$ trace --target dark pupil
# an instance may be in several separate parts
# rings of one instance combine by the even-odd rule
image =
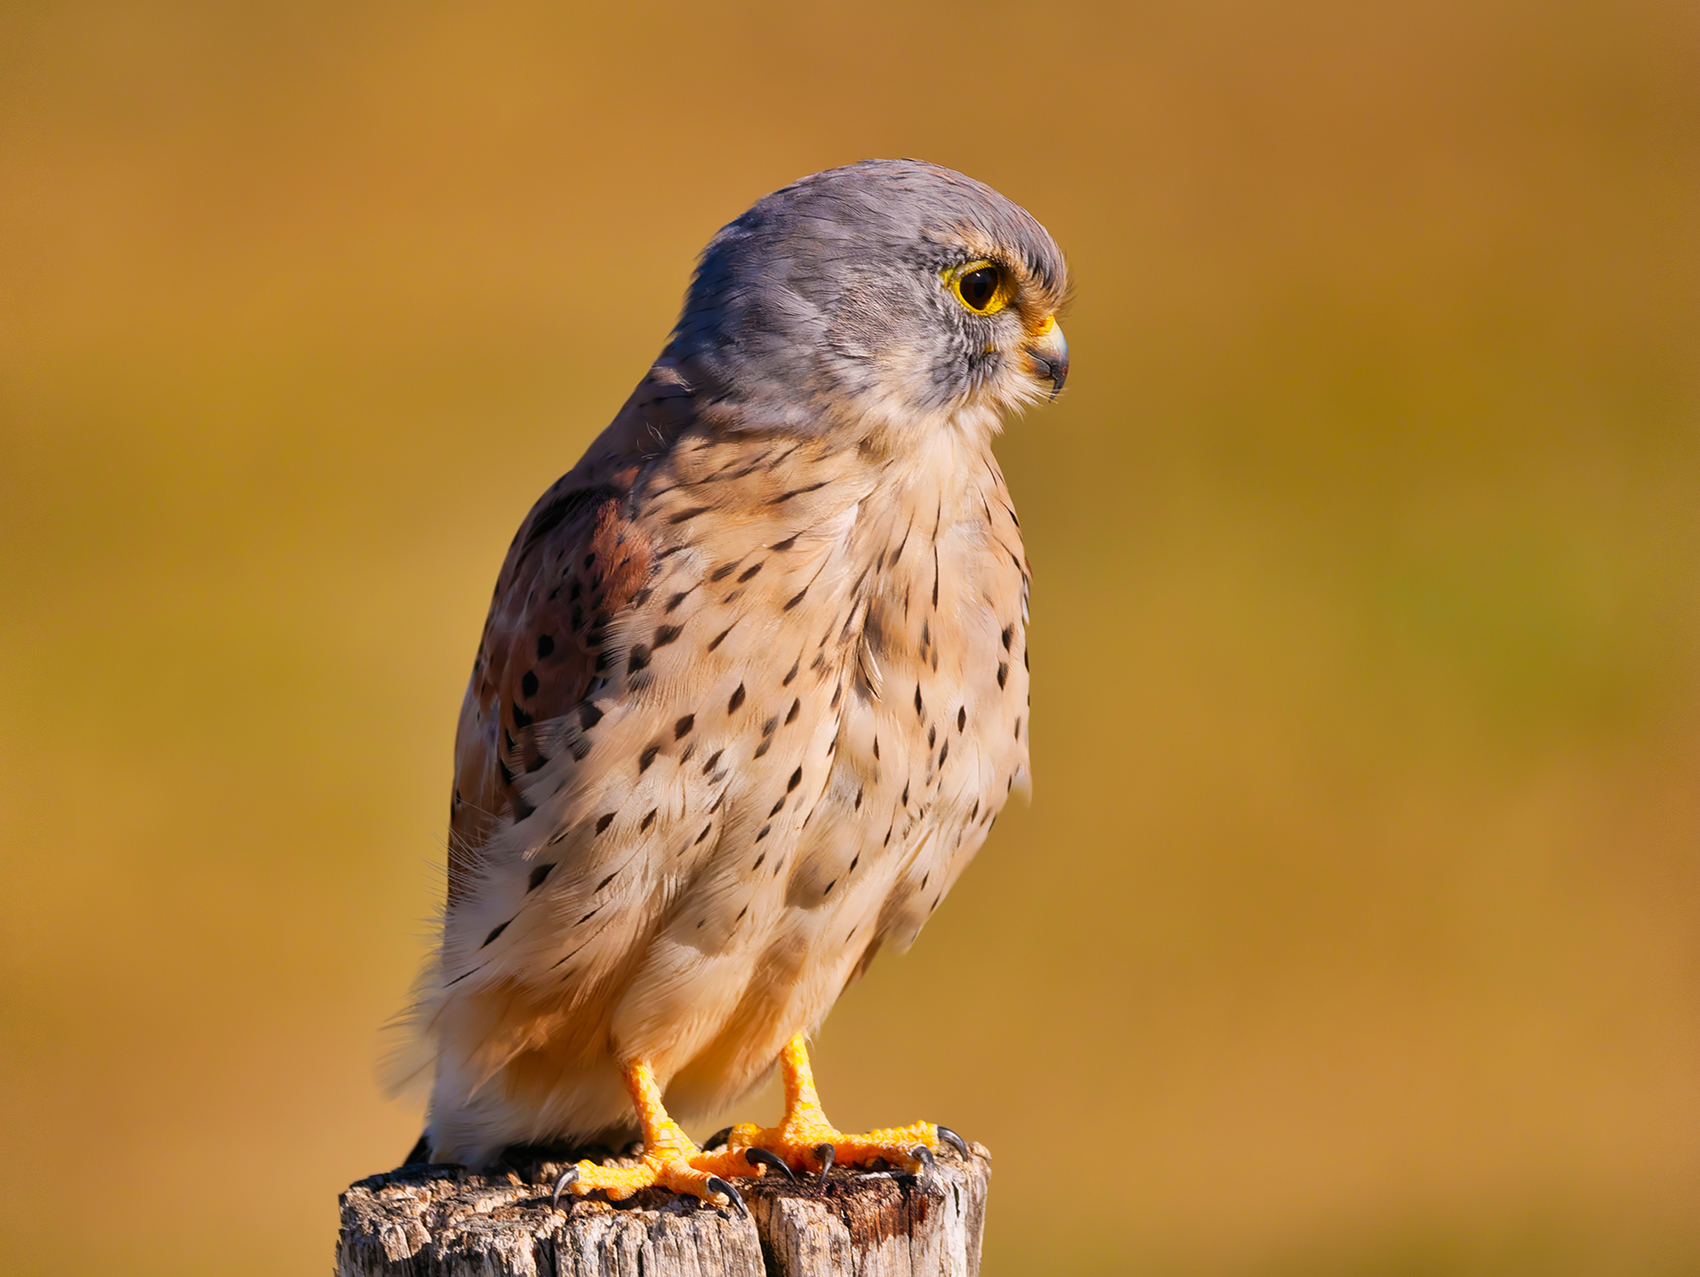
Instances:
[[[959,285],[961,296],[974,310],[984,310],[989,306],[996,294],[998,285],[998,273],[994,267],[983,267],[970,272],[961,277]]]

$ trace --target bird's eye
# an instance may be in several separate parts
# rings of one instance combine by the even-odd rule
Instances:
[[[953,291],[964,306],[978,314],[993,314],[1007,305],[1011,291],[1005,271],[995,264],[982,261],[971,263],[950,273],[947,277]]]
[[[965,274],[959,281],[959,290],[963,299],[971,309],[984,312],[996,297],[999,282],[996,267],[983,267]]]

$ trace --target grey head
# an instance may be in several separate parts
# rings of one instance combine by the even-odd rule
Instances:
[[[948,169],[916,160],[870,160],[808,176],[763,198],[717,234],[704,251],[664,359],[679,368],[710,415],[739,427],[813,431],[862,422],[912,426],[973,412],[990,421],[1011,407],[1061,390],[1068,354],[1055,318],[1067,288],[1066,263],[1052,237],[1028,212],[984,184]]]

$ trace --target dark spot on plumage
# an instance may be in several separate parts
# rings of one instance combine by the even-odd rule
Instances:
[[[1029,650],[1024,647],[1023,660],[1024,668],[1030,670],[1030,655]]]
[[[826,885],[823,891],[823,896],[829,894],[836,884],[836,878]]]
[[[778,814],[785,804],[786,798],[782,796],[774,805],[770,810],[769,816],[770,820],[774,816]]]
[[[694,714],[686,714],[678,719],[675,724],[675,739],[681,739],[693,729],[694,723]]]
[[[628,674],[633,674],[644,669],[648,665],[650,657],[650,650],[645,644],[638,644],[633,647],[629,655],[627,670]]]
[[[605,888],[617,875],[619,871],[612,872],[600,882],[597,885],[594,891],[599,892]]]
[[[936,742],[936,725],[929,725],[927,738],[930,749]]]
[[[880,758],[880,748],[877,736],[873,740],[872,750],[873,756],[877,762]]]
[[[1001,639],[1003,647],[1007,651],[1011,649],[1013,633],[1013,626],[1006,626],[1001,633]]]
[[[596,561],[596,553],[593,551],[584,556],[582,563],[582,567],[586,569],[592,568]]]
[[[514,823],[522,822],[535,812],[535,808],[515,794],[512,801]]]
[[[796,535],[795,535],[771,546],[769,548],[774,551],[779,552],[785,552],[790,550],[797,539]]]
[[[1019,716],[1015,719],[1014,726],[1014,738],[1018,740],[1020,739],[1022,721]]]
[[[728,714],[735,713],[743,704],[746,698],[746,690],[742,681],[731,695],[728,704]]]
[[[552,531],[585,507],[611,500],[617,500],[621,494],[614,487],[600,486],[567,492],[556,498],[540,510],[531,522],[518,560],[523,560],[537,544]]]
[[[598,906],[588,912],[579,919],[575,925],[581,925],[595,916],[600,910],[602,906]]]
[[[608,653],[604,651],[598,653],[593,664],[593,671],[599,673],[604,672],[608,667],[610,662]]]
[[[675,526],[703,514],[710,512],[713,507],[705,506],[699,506],[686,509],[672,516],[669,522]]]
[[[721,603],[723,606],[732,604],[741,597],[744,591],[741,587],[733,590],[722,598]]]
[[[932,590],[932,605],[936,610],[939,600],[939,577],[940,579],[938,552],[936,542],[933,547],[935,572]]]
[[[737,579],[738,583],[744,583],[749,581],[761,571],[763,566],[763,562],[757,562],[739,575]]]
[[[582,594],[582,586],[578,579],[574,578],[570,585],[567,598],[569,602],[575,602],[581,598]],[[582,623],[575,620],[575,625]],[[575,610],[575,616],[579,615]]]
[[[964,732],[967,717],[966,708],[964,706],[959,708],[959,712],[957,718],[957,725],[959,733]]]
[[[535,890],[542,884],[552,871],[555,866],[554,861],[546,864],[541,864],[534,867],[529,876],[527,889],[528,893]]]
[[[980,800],[976,799],[970,814],[970,820],[971,822],[978,816],[980,808]]]
[[[942,768],[948,756],[950,745],[947,739],[940,751],[939,760],[938,765]]]
[[[800,591],[785,603],[782,610],[788,611],[794,608],[803,600],[807,593],[809,587],[805,585]]]
[[[523,729],[532,725],[535,720],[534,716],[521,709],[516,701],[510,707],[511,718],[516,729]]]
[[[789,778],[787,786],[787,793],[793,792],[801,782],[803,774],[803,769],[799,766]]]
[[[771,736],[776,729],[779,721],[777,716],[773,716],[766,720],[762,728],[762,736]]]
[[[735,627],[736,623],[735,621],[732,626],[729,626],[714,638],[708,645],[707,650],[711,652],[718,648],[730,633],[731,629]]]
[[[1006,686],[1008,671],[1008,666],[1007,662],[999,662],[997,669],[997,683],[1001,690]]]
[[[592,749],[592,742],[587,738],[582,737],[571,745],[570,751],[575,761],[582,762]]]
[[[511,786],[514,779],[514,773],[508,768],[503,760],[498,759],[498,770],[504,785]]]
[[[918,716],[921,716],[923,712],[923,699],[920,685],[917,683],[914,696],[914,705]]]
[[[663,613],[671,615],[689,595],[695,587],[690,589],[678,592],[672,595],[666,605]]]
[[[909,799],[910,791],[910,786],[907,782],[902,793],[901,800],[901,804],[906,810]]]
[[[587,701],[581,703],[578,709],[578,716],[581,730],[588,731],[593,728],[600,722],[604,715],[603,711],[591,702]]]
[[[652,648],[659,648],[671,643],[677,639],[682,632],[682,626],[664,625],[657,628],[652,641]]]
[[[793,704],[786,716],[784,721],[786,726],[791,724],[798,718],[800,711],[800,698],[794,699]]]
[[[864,789],[859,787],[854,800],[853,809],[858,810],[862,804],[864,796]]]
[[[754,841],[758,842],[765,838],[771,829],[771,824],[765,824],[758,833]]]
[[[752,754],[752,759],[760,759],[768,752],[772,744],[772,738],[768,737],[763,739]]]
[[[510,919],[492,929],[481,946],[481,948],[487,946],[497,939],[510,924],[513,919]]]
[[[833,695],[829,703],[829,709],[835,711],[841,701],[843,689],[843,684],[839,683],[835,687]]]
[[[826,659],[823,653],[818,653],[811,663],[810,670],[818,674],[823,672],[826,667]]]
[[[895,828],[894,823],[888,827],[888,831],[881,846],[888,846]]]
[[[585,621],[582,605],[575,603],[571,609],[570,618],[571,627],[575,633],[583,629]]]
[[[797,496],[812,492],[827,486],[830,480],[823,481],[801,488],[789,490],[773,500],[772,504],[782,504]]]
[[[587,647],[598,647],[606,640],[606,629],[598,625],[586,633],[584,641]]]
[[[652,744],[640,753],[639,764],[639,770],[640,774],[646,771],[654,761],[659,752],[660,744]]]
[[[703,766],[702,771],[705,776],[713,771],[722,756],[723,750],[716,750],[707,760]]]
[[[737,568],[737,563],[734,561],[723,564],[712,572],[708,579],[712,583],[717,583],[731,574]]]
[[[930,869],[923,877],[920,885],[923,890],[926,887],[930,879]]]
[[[709,835],[713,827],[713,823],[711,820],[699,834],[695,841],[696,845],[702,843]]]
[[[658,809],[652,808],[644,817],[640,824],[640,832],[646,831],[655,821]]]
[[[529,670],[522,676],[521,685],[522,695],[529,698],[537,693],[539,686],[539,681],[535,671]]]
[[[800,664],[800,660],[794,663],[790,670],[785,676],[782,681],[782,686],[788,686],[795,678],[799,672]]]
[[[608,812],[597,819],[594,829],[597,835],[603,834],[615,817],[616,812]]]
[[[756,859],[752,866],[752,872],[759,869],[762,864],[765,860],[766,854],[764,850]]]
[[[930,627],[930,623],[924,620],[923,625],[923,630],[921,638],[921,642],[923,646],[927,646],[931,644]]]
[[[747,903],[743,908],[741,908],[735,920],[735,923],[742,920],[742,919],[747,913],[749,907]]]
[[[553,653],[555,646],[555,641],[552,635],[544,633],[538,636],[536,644],[537,659],[546,659]]]

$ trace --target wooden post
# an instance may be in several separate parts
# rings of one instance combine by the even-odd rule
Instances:
[[[989,1176],[989,1154],[976,1143],[969,1159],[944,1151],[927,1176],[836,1168],[821,1185],[810,1175],[793,1185],[770,1169],[762,1178],[737,1180],[749,1214],[649,1189],[622,1203],[564,1197],[558,1209],[550,1205],[550,1184],[565,1164],[597,1151],[510,1150],[503,1172],[476,1175],[458,1167],[413,1165],[356,1182],[342,1195],[337,1277],[723,1277],[977,1277]]]

